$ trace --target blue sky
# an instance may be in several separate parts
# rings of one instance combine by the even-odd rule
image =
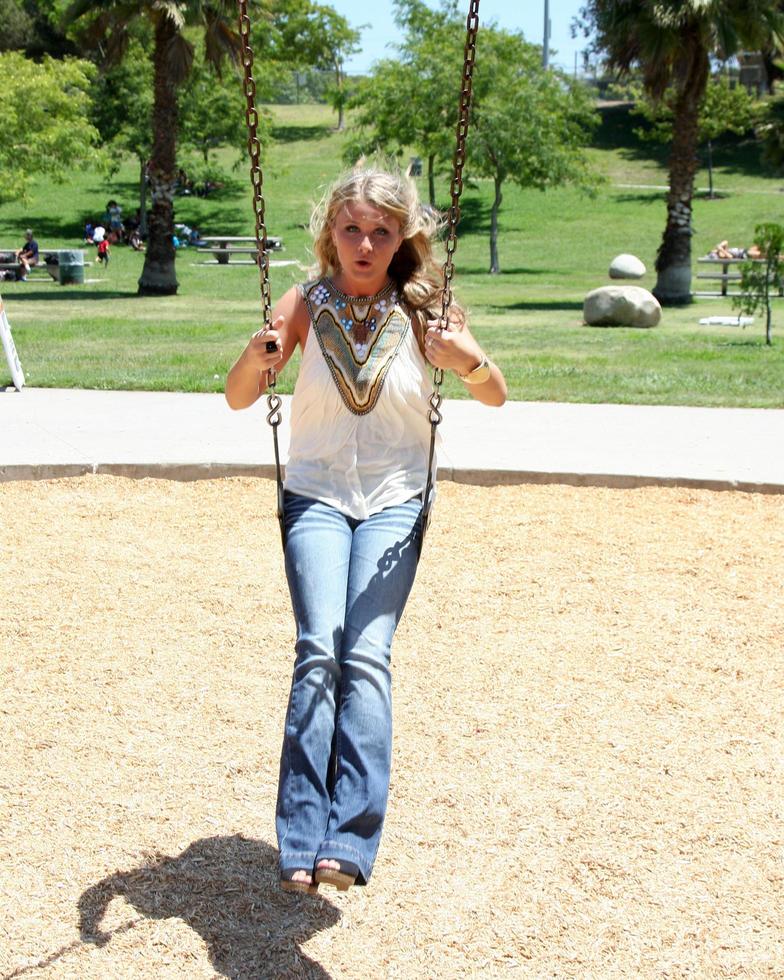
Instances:
[[[371,25],[362,32],[362,52],[353,57],[346,65],[349,72],[367,72],[374,60],[391,55],[386,45],[399,39],[399,34],[393,21],[391,0],[382,0],[371,3],[366,0],[326,0],[355,27],[365,24]],[[543,39],[544,11],[544,0],[480,0],[480,23],[494,21],[501,27],[512,30],[521,30],[527,40],[541,45]],[[569,25],[584,0],[550,0],[551,48],[557,51],[551,62],[570,71],[574,69],[575,54],[580,52],[584,46],[584,40],[570,38]],[[436,0],[428,0],[430,6],[437,6]],[[468,11],[468,1],[464,0],[465,13]]]

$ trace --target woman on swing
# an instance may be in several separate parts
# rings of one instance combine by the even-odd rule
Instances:
[[[299,344],[303,355],[292,401],[291,440],[284,499],[285,565],[296,625],[296,657],[284,732],[276,813],[282,888],[313,894],[321,883],[343,889],[369,881],[379,844],[388,796],[392,740],[390,646],[413,582],[417,565],[430,436],[428,364],[457,372],[475,398],[488,405],[503,405],[507,389],[500,369],[489,361],[465,324],[464,312],[453,305],[448,328],[442,331],[432,310],[441,309],[442,279],[432,249],[434,218],[420,206],[414,184],[400,175],[368,168],[347,174],[334,185],[315,212],[311,223],[319,278],[288,290],[273,310],[271,331],[255,333],[227,376],[226,399],[234,410],[250,406],[267,390],[269,370],[281,371]]]

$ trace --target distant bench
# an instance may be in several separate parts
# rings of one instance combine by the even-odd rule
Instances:
[[[720,292],[695,292],[694,296],[714,296],[729,297],[742,295],[738,292],[728,292],[727,282],[741,281],[743,273],[730,271],[730,267],[734,265],[741,265],[749,261],[755,264],[765,264],[765,259],[731,258],[719,258],[703,257],[697,259],[698,264],[722,267],[720,271],[698,273],[695,278],[705,280],[720,281],[721,285]],[[778,296],[784,296],[784,290],[779,289]]]
[[[201,253],[211,253],[219,265],[236,264],[256,264],[255,260],[241,260],[231,263],[231,257],[239,255],[257,255],[256,236],[224,236],[200,236],[197,251]],[[275,237],[268,236],[266,240],[267,249],[271,251],[278,251],[283,249],[282,239]]]

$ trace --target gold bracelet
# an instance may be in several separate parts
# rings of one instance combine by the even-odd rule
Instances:
[[[457,375],[465,384],[481,384],[486,382],[489,378],[491,373],[490,362],[486,355],[483,355],[479,364],[473,369],[465,375]]]

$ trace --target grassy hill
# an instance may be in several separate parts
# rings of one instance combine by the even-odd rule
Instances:
[[[784,302],[773,349],[765,348],[761,321],[746,329],[700,326],[700,316],[733,313],[729,301],[702,300],[682,309],[666,310],[662,325],[651,331],[591,329],[581,324],[584,293],[607,282],[608,263],[618,252],[634,252],[652,269],[665,220],[666,170],[661,149],[637,141],[625,106],[607,107],[590,156],[606,180],[593,199],[567,188],[541,193],[506,185],[501,215],[500,276],[488,275],[491,184],[481,181],[466,186],[457,258],[457,295],[471,310],[473,330],[506,372],[513,399],[784,407]],[[141,299],[134,294],[143,256],[118,245],[107,270],[90,267],[86,286],[62,287],[45,282],[2,283],[2,291],[28,383],[34,385],[198,391],[221,391],[226,371],[259,321],[258,276],[253,266],[215,267],[191,250],[178,253],[179,296]],[[264,164],[268,230],[284,239],[285,251],[276,257],[296,263],[273,269],[273,297],[303,277],[310,261],[307,222],[313,201],[340,169],[344,136],[332,131],[333,113],[320,105],[273,107],[275,141]],[[78,247],[85,219],[98,216],[112,196],[130,213],[136,208],[138,178],[135,164],[128,160],[111,179],[90,172],[75,174],[65,187],[39,182],[29,203],[0,207],[0,249],[19,246],[24,228],[32,226],[42,247]],[[747,245],[758,221],[784,219],[781,181],[761,171],[753,146],[730,140],[715,149],[717,201],[699,194],[695,203],[694,258],[722,239]],[[208,233],[253,234],[253,217],[246,163],[231,171],[232,155],[226,150],[224,162],[231,177],[210,198],[177,197],[177,219]],[[463,398],[462,385],[448,378],[446,395]],[[287,369],[279,387],[291,391],[294,371]],[[440,187],[446,204],[449,179],[444,175]],[[651,270],[641,284],[651,288],[656,279]],[[702,173],[697,186],[708,184]]]

